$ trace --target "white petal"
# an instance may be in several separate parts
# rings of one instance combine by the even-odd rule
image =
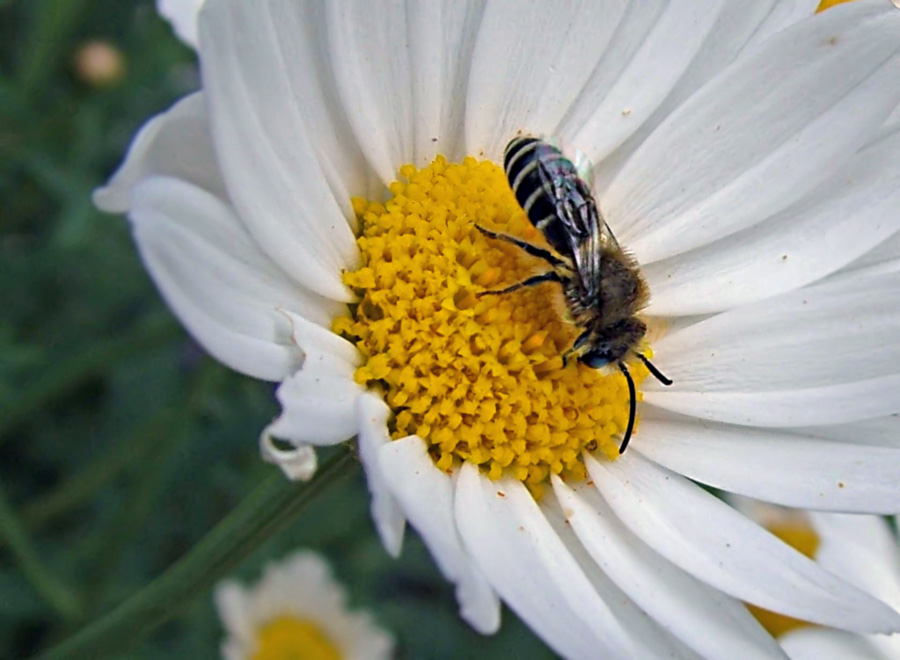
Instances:
[[[843,276],[844,272],[854,271],[855,274],[864,275],[883,275],[896,273],[900,272],[900,259],[891,259],[889,260],[884,260],[879,263],[868,266],[856,268],[849,268],[841,271],[836,276]]]
[[[835,176],[801,201],[762,223],[704,247],[650,265],[643,271],[653,294],[653,303],[648,311],[654,315],[677,315],[707,313],[738,306],[800,287],[828,275],[869,251],[900,230],[900,137],[899,133],[860,152]]]
[[[243,586],[233,580],[227,580],[220,583],[216,588],[214,594],[214,599],[217,611],[228,635],[235,638],[235,646],[242,647],[252,647],[254,640],[254,628],[255,622],[249,611],[249,597]]]
[[[406,8],[403,3],[395,1],[388,3],[325,3],[329,56],[337,89],[346,111],[349,123],[362,151],[372,167],[386,184],[394,180],[401,164],[412,162],[414,155],[412,74],[411,70]]]
[[[763,0],[750,3],[727,0],[719,12],[714,25],[688,67],[664,100],[650,117],[618,148],[595,167],[594,190],[596,195],[602,196],[611,181],[645,139],[682,103],[704,84],[733,61],[740,54],[749,50],[751,44],[757,43],[801,19],[812,15],[818,3],[814,0]]]
[[[645,439],[635,448],[642,454],[668,469],[713,487],[786,506],[808,509],[876,513],[894,513],[900,510],[900,448],[864,447],[778,432],[769,432],[716,424],[683,423],[642,419],[641,436]]]
[[[382,445],[378,453],[380,467],[388,486],[404,511],[409,522],[419,532],[445,577],[457,585],[456,595],[460,606],[460,616],[481,634],[494,634],[500,627],[500,601],[481,571],[466,551],[457,531],[453,513],[454,485],[451,477],[437,469],[428,453],[424,441],[414,435]]]
[[[895,534],[886,520],[876,516],[829,514],[820,513],[811,515],[811,520],[821,543],[816,552],[816,559],[822,566],[856,586],[881,599],[893,607],[900,608],[900,548]]]
[[[785,427],[837,423],[882,416],[900,411],[900,400],[894,394],[900,382],[900,273],[874,276],[849,275],[720,314],[663,338],[654,345],[656,365],[676,383],[664,392],[648,380],[644,401],[675,412],[734,424]]]
[[[287,91],[296,101],[275,108],[282,120],[305,126],[312,152],[299,152],[299,158],[309,158],[314,154],[338,204],[351,227],[355,229],[356,221],[350,202],[351,195],[379,196],[383,189],[368,165],[354,137],[335,84],[327,36],[325,2],[309,2],[299,3],[281,0],[265,4],[271,15],[271,25],[267,26],[278,50],[267,55],[278,59],[269,63],[281,67],[286,76]]]
[[[311,76],[290,77],[292,72],[302,70],[309,74],[310,61],[296,59],[310,51],[284,44],[303,35],[303,8],[295,3],[247,3],[240,0],[225,0],[207,6],[201,15],[201,61],[205,87],[210,98],[211,122],[220,163],[233,201],[254,237],[281,267],[310,289],[340,301],[353,298],[340,279],[341,269],[352,268],[358,256],[354,236],[345,214],[350,208],[336,199],[328,173],[336,162],[318,156],[328,146],[340,147],[345,144],[336,137],[329,141],[322,136],[335,135],[340,127],[340,109],[330,106],[331,113],[306,111],[307,97],[320,98],[321,90],[308,90],[302,86]],[[352,160],[351,146],[343,160]]]
[[[225,186],[219,170],[210,135],[203,93],[195,93],[180,100],[169,109],[149,120],[140,130],[132,142],[125,160],[106,185],[94,192],[93,201],[101,210],[112,213],[125,213],[133,206],[131,198],[134,187],[144,179],[159,175],[183,179],[227,202]]]
[[[900,104],[897,105],[884,123],[875,136],[874,140],[880,140],[900,130]]]
[[[900,447],[900,415],[892,415],[884,417],[857,421],[848,424],[839,424],[823,426],[814,426],[798,428],[797,432],[843,442],[890,447]]]
[[[628,651],[630,642],[614,615],[600,598],[559,537],[555,534],[538,506],[522,483],[508,478],[493,482],[480,473],[476,466],[464,462],[458,477],[455,508],[457,526],[469,553],[478,563],[504,601],[547,643],[566,658],[633,657]]]
[[[204,0],[156,0],[157,11],[170,22],[175,32],[182,41],[196,49],[198,44],[197,25],[197,17]]]
[[[628,7],[622,0],[603,0],[596,2],[558,3],[551,12],[541,0],[503,0],[487,4],[476,42],[470,74],[466,114],[466,144],[468,153],[482,155],[498,163],[508,139],[521,130],[541,135],[552,133],[591,76],[596,64],[607,50],[616,61],[600,68],[605,72],[611,65],[620,68],[626,63],[615,58],[629,44],[619,44],[616,50],[610,49],[616,44],[613,37],[623,29],[637,41],[630,48],[636,48],[659,9],[634,5],[629,20],[637,29],[629,29],[621,23]],[[566,35],[562,39],[551,35]]]
[[[330,445],[345,441],[355,435],[358,429],[358,419],[356,413],[356,401],[365,390],[347,375],[331,375],[315,369],[308,369],[304,367],[283,381],[276,392],[283,409],[281,415],[267,427],[265,434],[297,444]]]
[[[212,355],[232,368],[255,377],[271,380],[283,379],[297,368],[302,354],[290,338],[290,325],[279,309],[292,309],[319,323],[326,323],[337,311],[337,304],[317,296],[290,282],[286,275],[261,253],[229,207],[206,191],[180,180],[158,177],[145,180],[135,189],[130,217],[141,256],[166,301],[188,329]]]
[[[631,135],[656,111],[691,65],[694,59],[703,48],[708,37],[714,38],[713,32],[726,3],[721,0],[675,0],[664,4],[634,50],[629,43],[620,43],[629,36],[627,32],[617,34],[603,60],[560,127],[560,134],[568,138],[597,163],[605,158]],[[643,2],[631,4],[631,14],[624,30],[632,29],[635,17],[641,23],[653,9]]]
[[[900,407],[887,396],[900,388],[900,375],[891,375],[852,383],[785,391],[744,393],[738,392],[704,393],[700,392],[674,392],[659,396],[655,393],[645,393],[644,400],[684,415],[742,425],[769,427],[809,426],[815,423],[836,424],[888,414]]]
[[[782,645],[792,660],[894,660],[887,657],[879,656],[874,649],[865,638],[837,630],[827,630],[811,628],[804,628],[787,633],[781,640]]]
[[[773,6],[770,13],[745,44],[744,53],[750,52],[776,33],[814,15],[820,0],[778,0]]]
[[[887,520],[874,516],[815,513],[810,516],[820,541],[815,558],[822,566],[895,608],[900,608],[900,546],[895,532]],[[900,657],[900,635],[876,635],[868,637],[867,641],[875,650],[870,657],[891,660]]]
[[[273,436],[280,435],[271,433],[271,424],[263,430],[260,436],[260,452],[264,461],[278,466],[290,481],[307,481],[312,478],[317,468],[317,457],[312,446],[300,444],[287,449],[282,449],[275,444]]]
[[[289,77],[288,83],[298,103],[289,109],[297,115],[294,121],[305,122],[313,149],[335,198],[351,228],[356,229],[356,219],[350,201],[352,195],[380,196],[383,190],[375,174],[369,167],[354,137],[335,84],[333,72],[330,67],[329,45],[327,39],[325,2],[299,3],[283,0],[270,5],[282,63]]]
[[[867,272],[875,272],[874,269],[879,267],[879,272],[893,272],[897,270],[897,263],[900,262],[900,233],[896,233],[875,248],[847,266],[846,271],[852,270],[861,271],[868,268]],[[888,265],[887,269],[883,268]]]
[[[451,159],[463,158],[462,136],[470,60],[484,5],[483,0],[443,0],[439,2],[385,3],[329,3],[327,14],[329,46],[335,81],[351,127],[363,153],[385,184],[396,179],[398,168],[405,163],[428,164],[439,152]]]
[[[561,506],[573,530],[600,568],[653,619],[705,658],[782,658],[777,645],[741,603],[710,587],[677,568],[649,548],[626,529],[609,508],[593,487],[581,486],[569,487],[554,475],[553,485]]]
[[[572,530],[553,491],[544,492],[540,505],[540,509],[553,529],[589,580],[592,586],[604,602],[614,604],[613,613],[631,641],[630,658],[668,658],[672,660],[703,660],[700,656],[656,622],[605,574],[584,547]]]
[[[587,455],[585,460],[593,481],[617,515],[632,531],[652,548],[689,573],[728,594],[767,609],[808,621],[860,632],[879,632],[900,629],[900,616],[886,606],[829,573],[743,516],[726,504],[678,475],[654,466],[635,453],[628,453],[613,462],[600,462]]]
[[[291,336],[293,341],[303,352],[303,360],[302,369],[332,376],[343,376],[351,380],[355,369],[361,364],[361,354],[352,344],[321,325],[312,322],[302,316],[286,310],[281,310],[291,324]]]
[[[406,520],[403,510],[391,491],[384,473],[381,468],[378,456],[380,449],[392,441],[387,430],[387,422],[392,412],[380,397],[367,392],[357,399],[358,433],[358,447],[360,458],[365,470],[369,490],[372,498],[371,511],[376,529],[387,552],[395,558],[399,557],[402,546]]]
[[[483,0],[444,0],[440,2],[414,2],[407,4],[412,92],[412,101],[414,109],[414,162],[419,165],[429,164],[437,154],[444,154],[450,161],[459,162],[465,155],[463,137],[466,95],[471,56],[484,6]]]
[[[756,224],[811,191],[874,133],[900,99],[900,88],[889,83],[900,75],[899,14],[891,7],[863,3],[853,8],[852,16],[829,16],[829,12],[778,33],[750,55],[742,57],[678,108],[641,146],[599,200],[612,226],[644,265],[686,251]]]

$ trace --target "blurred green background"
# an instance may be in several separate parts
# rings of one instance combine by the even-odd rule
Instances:
[[[193,546],[275,468],[261,463],[257,449],[258,432],[277,412],[272,386],[236,375],[210,360],[179,326],[159,298],[137,257],[125,218],[101,215],[91,205],[90,194],[117,166],[138,126],[200,84],[193,52],[176,40],[149,0],[0,0],[0,428],[0,658],[26,658],[49,647],[153,580]],[[242,564],[238,577],[255,580],[263,564],[301,546],[326,553],[357,607],[372,607],[379,621],[397,637],[400,658],[550,658],[554,656],[507,610],[500,634],[481,638],[458,619],[452,588],[441,577],[415,534],[409,533],[402,558],[395,562],[382,550],[369,519],[367,494],[360,467],[318,498],[296,523],[270,540]],[[222,632],[208,592],[117,658],[216,658]],[[78,66],[78,53],[96,39],[118,50],[125,71],[119,79],[100,83]]]

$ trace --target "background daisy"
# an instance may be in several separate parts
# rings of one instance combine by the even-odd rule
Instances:
[[[353,612],[348,609],[344,590],[333,578],[329,564],[320,556],[310,551],[299,551],[276,563],[269,564],[258,582],[249,588],[230,581],[221,583],[216,589],[215,600],[228,636],[222,647],[223,656],[228,660],[306,658],[322,660],[385,660],[392,657],[393,641],[390,635],[376,625],[368,612]]]
[[[820,513],[812,513],[765,504],[748,498],[736,497],[731,499],[736,507],[806,555],[814,558],[826,568],[895,607],[900,603],[900,545],[898,545],[895,519],[873,516]],[[779,641],[792,659],[831,658],[838,660],[846,658],[894,658],[898,656],[897,637],[881,635],[863,636],[811,625],[805,622],[780,616],[753,608],[754,614]]]
[[[900,546],[897,541],[896,519],[890,520],[872,516],[856,516],[818,513],[809,517],[820,542],[815,558],[825,567],[895,607],[900,606]],[[779,640],[792,660],[802,660],[826,657],[838,660],[861,657],[887,660],[900,656],[900,639],[896,636],[865,636],[853,635],[840,631],[808,627],[791,631]]]

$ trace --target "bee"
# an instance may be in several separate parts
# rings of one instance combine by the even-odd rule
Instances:
[[[620,447],[620,454],[625,451],[632,435],[636,413],[636,394],[634,382],[625,362],[632,355],[641,360],[652,374],[665,386],[673,383],[665,376],[637,349],[647,330],[647,325],[636,315],[649,301],[649,291],[635,259],[621,247],[600,212],[587,184],[579,175],[575,165],[550,143],[531,137],[516,137],[507,144],[504,155],[504,169],[513,193],[532,224],[541,232],[554,251],[539,247],[513,236],[476,226],[487,237],[508,242],[551,265],[549,270],[502,289],[480,292],[479,296],[508,294],[522,288],[553,281],[561,286],[571,321],[582,331],[562,357],[564,367],[572,357],[594,369],[614,363],[625,376],[629,390],[629,419]]]

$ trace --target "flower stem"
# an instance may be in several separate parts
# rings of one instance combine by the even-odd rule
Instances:
[[[338,479],[348,473],[355,460],[352,450],[345,445],[322,467],[311,481],[306,483],[287,482],[281,474],[269,477],[185,556],[159,577],[114,609],[40,657],[44,660],[87,658],[94,660],[104,657],[118,656],[152,630],[173,616],[194,598],[201,595],[267,540],[294,521],[312,500]]]

